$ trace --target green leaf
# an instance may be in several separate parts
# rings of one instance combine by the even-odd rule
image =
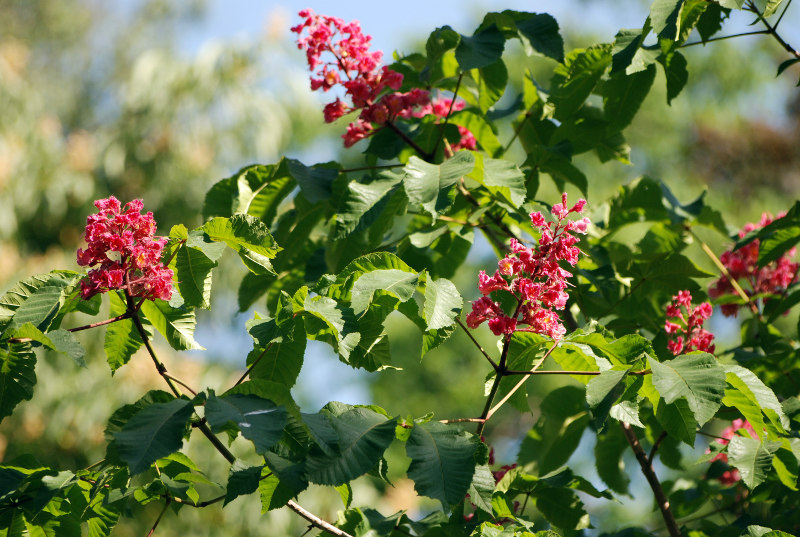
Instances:
[[[203,216],[206,220],[212,217],[231,217],[235,214],[248,214],[262,220],[266,225],[270,225],[277,211],[278,205],[296,186],[289,174],[286,160],[274,165],[253,165],[242,168],[232,176],[218,182],[207,192],[203,209]]]
[[[449,123],[463,127],[471,132],[482,149],[490,155],[497,156],[502,152],[503,148],[497,136],[488,120],[481,114],[476,113],[472,110],[467,109],[454,112],[450,117]]]
[[[205,349],[195,341],[193,336],[196,325],[195,311],[183,307],[179,308],[172,308],[167,302],[158,299],[154,301],[145,300],[141,307],[141,311],[147,319],[165,338],[172,348],[179,350]]]
[[[143,341],[132,319],[124,319],[110,324],[106,326],[104,345],[107,361],[111,369],[112,373],[127,363],[136,351],[143,345]],[[127,309],[125,302],[116,291],[108,293],[110,301],[110,315],[115,316],[123,314]]]
[[[608,370],[601,372],[601,374],[592,378],[588,383],[586,387],[586,399],[587,403],[592,410],[595,428],[601,429],[609,413],[612,406],[625,390],[625,384],[624,380],[630,368],[621,370]]]
[[[335,439],[328,452],[322,450],[310,453],[306,460],[307,479],[314,483],[338,486],[359,477],[373,468],[381,459],[385,451],[394,439],[397,419],[386,420],[386,417],[368,408],[356,407],[337,415],[324,410],[320,414],[327,422],[327,434],[333,433],[329,440]],[[320,420],[313,421],[305,420],[313,432],[320,432]]]
[[[684,56],[679,51],[675,51],[664,57],[659,60],[663,65],[667,81],[667,103],[670,104],[673,99],[682,91],[688,80],[687,62]]]
[[[726,379],[729,385],[726,389],[723,404],[737,408],[753,426],[757,434],[761,436],[765,426],[762,411],[779,431],[784,432],[789,426],[789,420],[784,413],[783,408],[774,392],[759,379],[752,371],[737,365],[726,366]]]
[[[438,60],[448,51],[456,48],[462,37],[449,26],[443,26],[433,31],[430,35],[426,43],[426,53],[429,65]]]
[[[629,494],[630,477],[625,470],[625,464],[623,455],[629,447],[628,443],[619,427],[607,427],[602,434],[598,434],[594,450],[594,457],[598,476],[614,491],[621,494]]]
[[[489,26],[478,31],[471,37],[461,35],[460,39],[455,51],[455,56],[460,68],[464,71],[468,71],[473,69],[486,67],[495,63],[501,58],[505,44],[505,39],[502,33],[498,30],[496,26]]]
[[[599,45],[584,49],[572,50],[566,57],[563,64],[556,67],[551,82],[551,92],[549,101],[555,108],[555,118],[560,121],[564,121],[574,115],[585,103],[611,62],[611,45]]]
[[[182,445],[182,439],[189,420],[193,412],[193,406],[190,401],[182,399],[176,399],[165,403],[155,403],[145,407],[130,418],[120,431],[113,434],[119,457],[128,464],[132,475],[140,473],[148,469],[153,462],[180,449]]]
[[[248,215],[236,214],[229,218],[216,217],[207,222],[201,228],[211,240],[224,243],[237,252],[245,265],[252,272],[258,274],[275,274],[269,259],[274,258],[281,249],[275,242],[265,224],[261,220]]]
[[[767,474],[772,466],[772,461],[774,454],[780,446],[781,442],[763,442],[759,440],[736,435],[730,441],[728,445],[728,463],[738,469],[746,486],[752,490],[767,478]]]
[[[390,172],[384,172],[368,183],[361,183],[354,181],[349,182],[335,219],[332,234],[334,240],[343,238],[357,229],[361,229],[372,224],[388,203],[391,197],[399,187],[403,176]]]
[[[492,497],[495,487],[495,480],[492,472],[488,465],[479,465],[475,467],[475,472],[471,483],[468,490],[471,502],[478,508],[491,515],[493,511],[492,502]]]
[[[0,297],[0,333],[4,332],[13,321],[15,326],[18,327],[30,322],[42,330],[49,328],[41,322],[52,320],[54,312],[50,313],[51,308],[59,309],[53,305],[54,291],[50,289],[43,291],[41,296],[32,304],[24,309],[22,314],[18,319],[14,317],[21,306],[45,287],[63,290],[73,285],[81,275],[72,271],[54,271],[50,273],[34,276],[19,282],[14,285]]]
[[[506,160],[488,158],[478,153],[474,153],[475,166],[468,176],[478,182],[495,196],[515,207],[521,206],[525,201],[527,194],[524,174],[514,163]]]
[[[471,483],[475,469],[475,455],[478,444],[476,437],[457,428],[437,422],[429,422],[415,425],[406,444],[406,454],[412,460],[407,472],[408,477],[414,481],[416,491],[421,495],[440,500],[445,508],[462,501]]]
[[[442,329],[452,326],[460,314],[463,304],[463,299],[452,282],[443,278],[436,280],[432,280],[428,277],[424,289],[423,317],[426,323],[426,331]]]
[[[602,87],[603,99],[603,113],[605,118],[609,123],[609,129],[620,131],[629,125],[632,121],[650,90],[655,79],[656,69],[654,65],[650,65],[643,70],[629,75],[621,72],[612,74]]]
[[[651,4],[650,13],[650,18],[654,32],[660,37],[666,39],[677,40],[679,35],[679,23],[681,10],[686,0],[656,0]]]
[[[585,511],[582,503],[575,492],[568,488],[560,488],[540,486],[533,493],[537,508],[553,526],[566,529],[580,529],[588,527],[588,516]]]
[[[314,204],[325,201],[331,198],[332,194],[334,181],[339,175],[338,165],[334,163],[319,164],[309,167],[294,159],[287,159],[287,163],[289,171],[296,181],[299,186],[301,191],[307,200]]]
[[[258,489],[263,465],[253,466],[249,465],[241,460],[237,459],[230,468],[226,490],[226,494],[223,507],[239,496],[253,493]]]
[[[280,440],[283,430],[287,423],[287,412],[285,408],[277,405],[271,401],[254,395],[229,394],[218,397],[211,393],[205,406],[205,416],[213,432],[218,433],[223,431],[229,423],[235,424],[239,429],[244,437],[253,442],[257,453],[264,453]]]
[[[418,278],[416,274],[397,269],[380,269],[364,273],[356,279],[351,289],[351,306],[357,315],[363,314],[371,304],[377,291],[391,295],[404,302],[412,298],[417,286]]]
[[[224,248],[224,244],[204,242],[204,232],[200,229],[189,232],[182,226],[175,226],[169,236],[186,241],[183,245],[179,247],[170,265],[174,272],[174,284],[183,299],[185,305],[192,307],[210,308],[212,276],[212,269],[218,265],[217,261]]]
[[[713,355],[706,353],[694,353],[680,356],[665,362],[659,362],[651,358],[649,362],[652,373],[652,381],[659,393],[669,405],[679,398],[686,399],[699,425],[703,425],[712,418],[721,405],[725,387],[725,370],[717,362]]]
[[[307,339],[303,323],[300,318],[288,326],[284,325],[279,328],[274,319],[260,319],[250,321],[246,324],[249,333],[253,336],[256,341],[255,348],[247,356],[247,366],[251,367],[249,375],[250,379],[258,379],[277,382],[289,388],[294,385],[302,368]],[[268,337],[265,333],[265,327],[271,328],[274,332]]]
[[[46,329],[50,321],[55,315],[61,305],[63,288],[56,286],[47,285],[36,289],[26,299],[16,310],[11,323],[12,328],[20,327],[28,322],[42,330]]]
[[[53,345],[53,349],[70,357],[79,366],[86,367],[86,363],[84,359],[85,354],[85,350],[73,333],[62,328],[57,330],[48,332],[46,335]]]
[[[519,14],[526,18],[516,21],[519,37],[526,49],[526,53],[530,55],[532,49],[559,62],[564,62],[564,47],[563,40],[559,32],[559,27],[555,18],[548,14],[523,13]]]
[[[407,164],[403,169],[403,185],[410,204],[420,205],[435,218],[452,204],[447,194],[460,178],[471,172],[474,166],[474,156],[471,152],[461,151],[440,165],[428,163],[414,156],[410,158]]]
[[[24,400],[31,400],[33,393],[33,389],[37,381],[35,373],[36,356],[27,345],[12,345],[9,350],[0,348],[0,419],[10,415],[18,404]]]
[[[681,398],[676,400],[671,404],[667,404],[660,400],[656,409],[656,418],[659,423],[669,435],[682,441],[693,448],[698,426],[695,416],[686,399]]]
[[[478,107],[482,114],[486,114],[492,107],[504,94],[508,81],[508,72],[505,64],[501,59],[492,64],[478,70],[477,77],[474,73],[478,87]]]

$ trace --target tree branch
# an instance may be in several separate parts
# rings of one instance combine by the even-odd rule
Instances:
[[[667,498],[650,462],[641,445],[635,432],[628,423],[620,422],[623,432],[635,455],[643,473],[653,491],[656,501],[660,509],[668,531],[671,537],[681,537],[681,533]]]

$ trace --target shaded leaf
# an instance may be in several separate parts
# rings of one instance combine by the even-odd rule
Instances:
[[[205,405],[205,416],[213,432],[218,433],[223,431],[229,423],[233,423],[240,431],[244,437],[253,442],[257,453],[264,453],[280,440],[283,430],[287,423],[287,412],[285,408],[277,405],[271,401],[254,395],[236,394],[225,395],[218,397],[211,393]]]

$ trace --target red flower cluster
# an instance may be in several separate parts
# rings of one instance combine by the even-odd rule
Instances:
[[[760,241],[757,239],[735,251],[726,251],[719,257],[730,275],[740,283],[747,282],[742,286],[748,296],[780,294],[796,279],[799,264],[791,262],[790,258],[795,255],[796,249],[792,248],[787,254],[761,268],[758,267],[758,260]],[[735,293],[734,289],[727,277],[723,275],[709,288],[709,296],[714,298]],[[764,213],[759,224],[749,223],[739,232],[739,237],[743,238],[751,231],[762,228],[773,221],[770,215]],[[736,316],[740,305],[736,304],[722,304],[721,309],[725,316]],[[785,216],[781,213],[778,218]]]
[[[710,302],[704,302],[693,309],[691,305],[692,297],[688,290],[684,290],[672,297],[672,303],[667,306],[666,311],[667,319],[665,323],[665,329],[670,339],[667,344],[668,348],[675,356],[696,350],[713,353],[715,349],[713,342],[714,335],[702,328],[703,324],[714,313]]]
[[[721,434],[722,438],[718,438],[716,442],[722,445],[728,445],[738,430],[743,428],[750,434],[751,438],[757,438],[757,434],[752,426],[748,421],[740,419],[735,419],[730,426],[723,430]],[[729,485],[733,484],[739,481],[741,477],[739,471],[735,468],[730,468],[724,472],[718,479],[722,484]],[[726,453],[718,453],[711,461],[715,461],[719,460],[727,464],[728,462],[728,457]]]
[[[142,200],[132,200],[121,209],[120,202],[113,196],[94,203],[99,212],[88,216],[84,235],[89,248],[85,250],[78,248],[77,261],[80,266],[101,265],[89,271],[87,278],[81,281],[81,295],[85,299],[112,289],[126,289],[131,296],[152,299],[170,300],[171,296],[173,271],[161,264],[161,254],[168,239],[154,236],[156,225],[151,211],[142,216]]]
[[[357,21],[346,23],[339,18],[314,14],[311,9],[304,9],[298,13],[305,21],[290,29],[299,35],[297,43],[299,49],[305,50],[309,67],[312,72],[311,89],[327,91],[340,83],[345,89],[346,95],[350,97],[352,105],[348,105],[339,98],[324,107],[325,122],[332,122],[348,113],[361,110],[359,118],[348,126],[347,131],[343,136],[347,148],[374,132],[373,124],[383,125],[397,117],[409,117],[412,108],[429,104],[429,92],[415,88],[406,94],[393,92],[380,96],[386,89],[397,90],[402,85],[403,75],[385,66],[380,67],[382,51],[369,52],[371,36],[364,36]],[[327,51],[332,57],[331,62],[320,59]]]
[[[452,111],[458,111],[464,109],[466,104],[463,100],[453,103],[453,100],[449,98],[438,98],[423,106],[419,109],[412,112],[413,117],[421,118],[428,115],[432,114],[440,118],[444,118],[448,116],[452,104]],[[461,136],[460,141],[452,146],[452,150],[455,152],[462,149],[473,150],[477,150],[477,142],[473,134],[469,130],[462,126],[458,126],[458,130]]]
[[[568,214],[582,212],[587,201],[581,199],[571,208],[567,210],[567,196],[565,192],[562,196],[562,202],[553,206],[551,212],[556,218],[556,222],[547,222],[541,212],[530,213],[532,223],[541,235],[536,248],[528,248],[515,239],[511,240],[511,253],[498,262],[498,268],[493,276],[488,276],[484,271],[480,271],[478,288],[483,296],[472,304],[472,311],[466,317],[467,326],[474,329],[488,319],[488,326],[495,335],[509,335],[515,331],[522,331],[545,334],[556,340],[560,340],[566,331],[554,309],[564,309],[568,298],[566,279],[573,275],[559,266],[559,261],[566,261],[575,267],[581,251],[575,245],[579,239],[570,232],[585,234],[590,220],[585,217],[580,220],[567,220]],[[507,290],[517,298],[517,306],[512,315],[506,315],[499,303],[488,296],[492,291]],[[528,328],[517,328],[525,324]]]

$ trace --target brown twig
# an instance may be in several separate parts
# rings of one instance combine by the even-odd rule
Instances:
[[[474,337],[470,331],[463,323],[459,317],[456,317],[456,321],[465,333],[477,348],[492,366],[496,373],[498,370],[498,365],[488,354]]]
[[[634,453],[644,475],[653,492],[659,508],[660,509],[668,531],[671,537],[681,537],[681,533],[667,498],[650,462],[640,443],[636,433],[628,423],[620,422],[624,434]]]
[[[264,350],[253,362],[236,382],[233,387],[235,387],[241,384],[247,377],[253,369],[268,352],[272,346],[274,342],[270,342]]]
[[[147,537],[152,537],[163,516],[172,501],[168,498],[165,502],[165,504],[151,528],[147,534]]]
[[[648,462],[652,465],[656,453],[661,444],[666,438],[669,434],[664,430],[654,443],[649,453],[648,458]]]

